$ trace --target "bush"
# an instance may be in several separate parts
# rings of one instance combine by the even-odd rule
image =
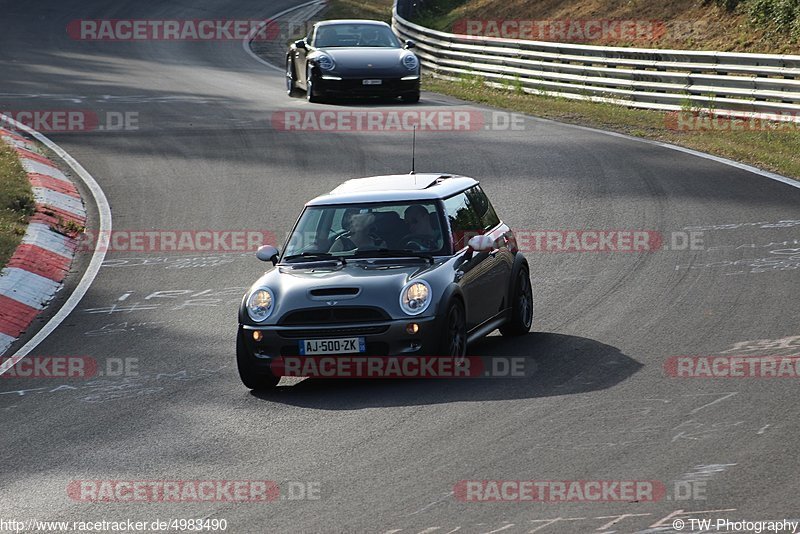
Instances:
[[[748,13],[752,22],[759,25],[772,27],[778,30],[796,33],[800,27],[800,0],[751,0],[747,6]]]

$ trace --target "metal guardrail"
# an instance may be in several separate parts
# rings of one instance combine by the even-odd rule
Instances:
[[[595,46],[453,34],[429,29],[409,21],[399,13],[412,14],[414,0],[396,0],[393,12],[393,28],[402,38],[415,40],[422,67],[435,76],[450,79],[478,76],[488,85],[506,88],[517,88],[529,93],[607,102],[634,107],[668,110],[686,109],[712,111],[719,114],[748,115],[755,113],[767,118],[800,121],[800,55],[781,55]]]

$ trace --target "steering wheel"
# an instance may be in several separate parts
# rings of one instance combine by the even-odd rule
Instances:
[[[350,232],[346,231],[339,234],[333,241],[330,247],[329,246],[329,251],[344,251],[353,250],[357,248],[356,244],[349,238]],[[337,243],[340,245],[337,248]]]
[[[417,251],[432,250],[437,249],[437,239],[433,236],[417,233],[405,235],[400,242],[404,244],[404,248]]]
[[[353,250],[355,249],[366,250],[374,248],[376,249],[386,245],[377,244],[369,245],[359,246],[350,239],[351,234],[349,231],[338,236],[334,241],[329,249],[330,250],[335,250],[334,245],[338,242],[340,242],[343,248],[339,250]],[[379,236],[373,232],[369,232],[369,238],[375,243],[383,243],[384,240]]]

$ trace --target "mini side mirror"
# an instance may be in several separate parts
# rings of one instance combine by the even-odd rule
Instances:
[[[404,48],[407,49],[415,48],[416,47],[416,43],[412,40],[406,40],[405,43]]]
[[[295,41],[294,46],[299,49],[306,49],[306,43],[304,39],[299,40]]]
[[[492,250],[494,247],[494,240],[490,236],[486,235],[476,235],[469,239],[467,244],[470,249],[480,252]]]
[[[271,245],[264,245],[259,247],[256,253],[256,257],[262,261],[271,261],[275,265],[278,260],[279,251],[275,247]]]

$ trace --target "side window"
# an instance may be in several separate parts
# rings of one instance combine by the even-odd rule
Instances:
[[[465,246],[470,237],[483,233],[483,224],[480,216],[474,208],[468,192],[464,192],[444,200],[444,209],[453,233],[453,245],[454,251],[461,249]]]
[[[498,225],[500,221],[488,198],[478,185],[465,192],[471,203],[481,220],[482,230],[487,231]]]

